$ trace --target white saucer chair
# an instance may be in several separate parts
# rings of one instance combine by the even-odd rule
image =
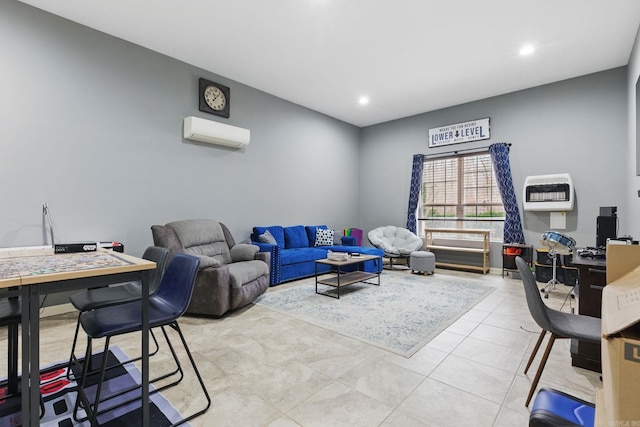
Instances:
[[[408,267],[411,252],[422,250],[424,244],[423,240],[408,229],[389,225],[376,228],[368,232],[368,239],[371,244],[377,248],[381,249],[385,252],[385,257],[389,258],[389,268],[392,269],[394,259],[404,259]]]

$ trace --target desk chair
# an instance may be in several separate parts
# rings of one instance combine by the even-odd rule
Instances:
[[[532,383],[525,405],[528,406],[534,393],[547,360],[556,339],[577,339],[588,342],[600,343],[601,337],[601,319],[588,316],[567,313],[552,309],[545,305],[539,291],[536,280],[527,263],[520,257],[516,257],[516,265],[523,282],[528,307],[534,320],[542,330],[526,366],[524,371],[526,375],[538,351],[547,332],[552,333]]]
[[[75,294],[70,297],[70,301],[75,308],[79,311],[77,323],[69,361],[70,366],[72,359],[76,347],[80,325],[80,315],[85,312],[100,308],[124,303],[140,299],[142,286],[140,282],[130,282],[106,287],[86,290]],[[165,248],[154,246],[150,246],[144,252],[142,258],[156,263],[156,268],[149,272],[149,291],[152,295],[157,288],[165,269],[169,250]],[[158,343],[155,335],[151,332],[151,336],[155,344],[155,349],[150,355],[155,354],[158,350]],[[67,377],[71,376],[73,370],[69,369]],[[140,360],[137,357],[131,361]]]
[[[206,412],[211,404],[211,400],[177,321],[186,311],[192,296],[199,264],[199,258],[184,254],[175,254],[170,260],[155,293],[149,297],[149,328],[161,328],[175,361],[179,364],[177,356],[165,329],[167,326],[177,332],[195,373],[201,388],[207,400],[207,405],[202,409],[178,421],[174,425],[182,424]],[[141,331],[142,305],[140,299],[127,303],[100,308],[80,314],[80,323],[87,336],[85,360],[92,354],[92,343],[94,339],[105,338],[103,355],[107,354],[111,337]],[[89,404],[85,408],[92,425],[96,424],[97,416],[114,408],[100,411],[99,405],[114,396],[103,396],[102,392],[107,366],[107,357],[103,357],[97,383],[88,384],[87,379],[90,373],[88,363],[84,363],[81,377],[78,383],[78,397],[73,414],[78,422],[77,415],[81,400]],[[90,402],[85,389],[95,384],[95,400]],[[172,383],[153,390],[149,394],[161,391],[177,383]],[[125,392],[142,387],[138,385]],[[77,360],[74,355],[74,365]]]

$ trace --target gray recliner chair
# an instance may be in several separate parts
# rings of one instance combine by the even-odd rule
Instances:
[[[258,296],[265,292],[269,285],[269,253],[259,251],[257,246],[250,244],[236,244],[228,228],[223,224],[212,219],[174,221],[165,225],[153,225],[151,228],[155,245],[169,249],[169,260],[175,253],[186,253],[200,258],[200,265],[191,301],[186,314],[219,317],[229,311],[249,304]]]

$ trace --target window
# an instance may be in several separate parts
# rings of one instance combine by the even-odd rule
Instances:
[[[495,178],[491,157],[489,153],[474,153],[470,154],[434,159],[425,159],[423,167],[421,202],[418,211],[418,217],[424,227],[436,227],[466,229],[491,229],[491,239],[502,240],[505,212]]]

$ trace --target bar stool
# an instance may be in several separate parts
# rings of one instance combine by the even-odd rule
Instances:
[[[200,260],[196,257],[184,254],[176,254],[170,260],[156,292],[149,297],[149,328],[161,328],[174,358],[178,362],[176,353],[164,328],[169,327],[178,333],[181,341],[207,401],[207,405],[202,409],[182,419],[173,425],[181,424],[206,412],[211,404],[211,400],[177,321],[186,311],[191,299]],[[91,356],[93,339],[105,338],[103,355],[107,355],[112,337],[141,331],[142,304],[140,299],[132,302],[95,309],[81,314],[80,323],[87,336],[87,345],[84,360]],[[78,397],[74,411],[74,418],[79,421],[77,413],[82,401],[92,425],[96,424],[98,415],[115,408],[100,411],[100,404],[113,397],[102,394],[108,357],[103,357],[97,383],[88,384],[87,379],[90,373],[88,363],[84,363],[81,377],[78,383]],[[89,386],[95,387],[95,397],[93,402],[90,401],[86,390]],[[174,383],[152,390],[150,394],[163,390],[175,384]],[[126,392],[148,386],[144,384],[131,387]],[[72,354],[73,364],[77,366],[77,359]],[[128,403],[139,398],[135,398],[123,403]]]
[[[80,315],[85,312],[100,308],[124,303],[140,299],[141,297],[141,283],[137,282],[130,282],[122,284],[114,285],[108,287],[91,289],[76,293],[70,297],[70,301],[74,307],[79,311],[73,343],[69,360],[70,365],[76,347],[80,325]],[[151,295],[156,291],[165,270],[169,249],[155,246],[149,246],[143,254],[142,258],[156,263],[156,268],[150,271],[149,278],[149,291]],[[156,354],[159,348],[155,335],[151,331],[151,336],[155,345],[155,350],[150,355]],[[67,374],[68,379],[73,373],[70,368]],[[134,361],[139,360],[139,358],[131,360]]]

